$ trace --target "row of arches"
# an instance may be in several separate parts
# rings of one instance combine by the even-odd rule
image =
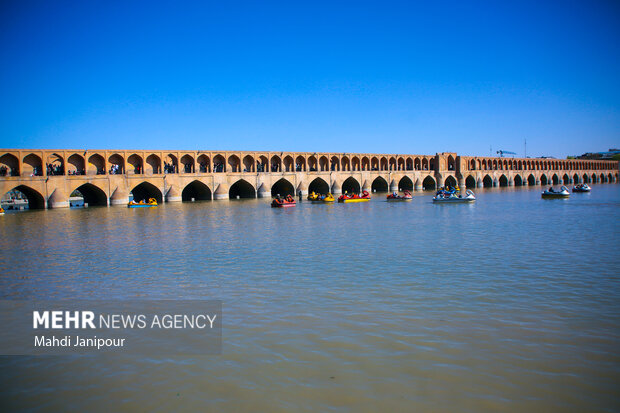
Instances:
[[[13,153],[6,153],[0,156],[0,175],[7,176],[78,175],[115,174],[145,174],[234,172],[284,172],[369,171],[436,171],[436,156],[410,156],[304,155],[260,155],[214,154],[200,153],[179,155],[160,153],[143,154],[133,153],[126,157],[120,153],[105,155],[98,153],[85,153],[71,153],[65,159],[62,153],[48,153],[44,159],[35,153],[26,154],[20,161]],[[472,158],[465,162],[469,170],[572,170],[613,169],[617,165],[612,162],[577,160],[514,159],[494,158]],[[441,170],[456,171],[457,165],[456,158],[452,155],[445,157],[438,157]]]
[[[316,177],[308,186],[308,191],[323,193],[331,192],[337,184],[341,192],[356,193],[361,192],[362,188],[360,183],[356,178],[350,177],[343,181],[341,185],[334,183],[331,187],[324,179]],[[181,201],[202,200],[210,200],[214,198],[212,190],[208,185],[198,180],[194,180],[184,187],[181,194]],[[83,196],[84,202],[92,206],[104,206],[108,204],[108,195],[99,187],[89,182],[74,189]],[[159,202],[163,201],[164,195],[158,187],[148,182],[142,182],[130,190],[135,200],[154,198]],[[228,195],[230,199],[243,198],[255,198],[257,194],[257,188],[244,179],[240,179],[228,188]],[[45,204],[45,199],[38,191],[26,185],[20,185],[12,189],[22,193],[28,201],[29,209],[36,209],[43,208]],[[295,195],[297,190],[289,180],[282,178],[273,184],[268,190],[273,197],[278,196]],[[371,184],[371,191],[387,192],[389,188],[388,182],[382,177],[376,177]],[[413,181],[408,177],[403,177],[398,183],[399,188],[403,190],[413,190]],[[427,189],[435,189],[435,180],[429,176],[424,179],[423,186]]]
[[[474,158],[469,160],[469,170],[545,170],[549,171],[554,170],[593,170],[610,169],[614,167],[613,163],[595,161],[577,160],[572,160],[568,161],[562,160],[552,160],[528,159],[524,160],[520,159],[486,158]]]
[[[5,176],[79,175],[130,174],[194,173],[227,172],[275,172],[348,171],[380,171],[435,170],[435,157],[385,157],[331,156],[333,157],[315,155],[305,156],[300,155],[294,158],[290,155],[283,156],[273,155],[269,158],[264,155],[257,156],[247,155],[242,158],[234,154],[227,157],[221,154],[210,155],[202,154],[195,157],[189,154],[182,155],[180,158],[173,154],[162,156],[153,153],[145,157],[136,153],[130,155],[126,158],[117,152],[105,157],[100,152],[89,155],[85,152],[71,154],[66,159],[59,153],[51,153],[44,159],[34,153],[23,156],[21,172],[19,159],[11,153],[6,153],[0,157],[0,170],[5,169]]]
[[[466,188],[501,186],[546,185],[564,183],[581,183],[614,182],[618,181],[618,174],[584,174],[580,175],[575,173],[571,176],[554,174],[549,177],[545,174],[541,174],[538,178],[531,173],[526,177],[517,174],[510,180],[504,173],[498,178],[494,178],[487,174],[482,178],[469,175],[464,179]],[[266,189],[261,186],[258,190],[254,185],[243,179],[238,180],[227,189],[229,198],[255,198],[258,191],[270,192],[272,196],[295,195],[300,188],[296,188],[288,179],[282,178]],[[438,182],[431,176],[426,176],[422,181],[416,180],[415,186],[410,177],[404,176],[397,182],[388,183],[384,177],[376,177],[370,184],[370,191],[387,192],[391,185],[397,185],[398,189],[411,191],[416,187],[420,186],[426,190],[434,190],[438,186],[457,186],[457,181],[454,176],[449,175],[442,182]],[[317,177],[309,183],[307,191],[320,193],[337,192],[359,193],[363,189],[361,184],[355,177],[349,177],[340,184],[336,182],[331,185],[322,178]],[[212,190],[208,185],[198,180],[194,180],[184,187],[181,194],[181,201],[202,200],[210,200],[214,198]],[[90,183],[86,183],[75,189],[82,194],[85,202],[92,206],[100,205],[104,206],[108,204],[108,196],[102,189]],[[131,191],[135,199],[155,198],[159,202],[163,201],[164,195],[159,188],[148,182],[142,182],[134,187]],[[45,200],[42,194],[27,185],[19,185],[12,189],[22,193],[28,201],[30,209],[44,208]]]
[[[538,179],[533,174],[529,174],[526,179],[519,175],[515,175],[512,182],[513,186],[521,186],[525,185],[532,186],[539,184],[543,186],[565,184],[571,183],[575,184],[580,183],[594,183],[599,182],[601,183],[614,182],[618,180],[618,174],[614,175],[610,173],[606,174],[586,174],[580,175],[576,173],[572,175],[566,174],[562,175],[554,174],[550,177],[545,174],[541,174]],[[475,177],[471,175],[467,176],[465,180],[465,184],[467,188],[484,187],[486,188],[496,186],[505,187],[510,185],[509,178],[503,174],[495,181],[491,176],[487,175],[477,181]]]

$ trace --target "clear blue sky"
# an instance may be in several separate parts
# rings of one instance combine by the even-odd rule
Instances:
[[[528,140],[528,155],[564,156],[620,146],[620,5],[613,1],[502,2],[426,1],[277,2],[37,1],[3,0],[0,4],[0,147],[263,150],[406,153],[430,154],[450,150],[465,154],[489,154],[489,147],[523,153],[523,140]]]

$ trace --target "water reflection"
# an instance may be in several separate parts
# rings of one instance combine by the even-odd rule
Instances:
[[[611,410],[618,406],[617,384],[620,380],[620,291],[618,286],[620,193],[618,185],[596,185],[590,194],[572,194],[569,200],[540,200],[540,188],[496,188],[476,191],[477,203],[458,205],[433,205],[431,192],[415,193],[413,202],[389,203],[377,192],[370,203],[318,205],[302,202],[296,208],[272,209],[264,199],[166,204],[154,209],[98,208],[32,211],[1,216],[0,289],[4,298],[215,298],[224,300],[224,354],[217,356],[177,359],[77,357],[1,358],[1,395],[10,407],[41,407],[49,409],[122,409],[229,410],[235,411],[320,410],[345,407],[353,411],[454,410],[488,411]]]

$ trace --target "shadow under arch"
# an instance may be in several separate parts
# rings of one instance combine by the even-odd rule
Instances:
[[[188,201],[192,201],[192,199],[201,201],[206,200],[212,200],[212,193],[209,187],[205,184],[197,180],[194,180],[184,187],[182,193],[181,197],[184,202]]]
[[[342,192],[345,193],[360,193],[361,189],[361,185],[360,184],[355,178],[351,177],[349,177],[343,182],[342,187]]]
[[[502,174],[499,179],[499,186],[502,187],[507,187],[508,185],[508,178],[504,175]]]
[[[514,186],[522,186],[523,184],[523,182],[521,176],[517,174],[517,175],[514,176]]]
[[[87,183],[80,186],[75,189],[82,194],[85,203],[86,203],[90,206],[108,206],[108,198],[106,193],[100,188],[90,183]]]
[[[424,190],[435,190],[436,188],[436,184],[435,179],[430,176],[428,176],[424,178],[422,185]]]
[[[466,188],[475,188],[476,186],[476,181],[474,177],[470,175],[466,178],[465,183]]]
[[[316,177],[310,184],[308,188],[308,191],[322,194],[326,194],[330,192],[330,188],[327,182],[321,178]]]
[[[150,198],[155,198],[157,202],[161,204],[163,199],[162,193],[157,187],[152,184],[148,182],[143,182],[132,188],[131,192],[135,201],[147,200]]]
[[[295,191],[294,187],[286,178],[282,178],[272,185],[271,189],[271,193],[272,197],[281,196],[283,197],[289,195],[295,196]]]
[[[455,178],[453,176],[449,176],[445,178],[444,184],[446,187],[449,186],[454,188],[457,186],[457,182]]]
[[[389,188],[388,189],[388,184],[386,180],[380,176],[373,180],[371,187],[372,192],[387,192]]]
[[[493,182],[492,178],[488,175],[485,175],[483,179],[483,187],[488,188],[493,187]]]
[[[28,201],[28,209],[45,209],[45,199],[42,194],[41,194],[36,190],[25,185],[20,185],[12,189],[8,192],[15,190],[21,192],[25,196]]]
[[[236,199],[237,197],[245,199],[250,198],[256,198],[256,191],[254,187],[250,183],[243,179],[240,179],[231,186],[229,190],[229,199]]]
[[[413,191],[413,183],[411,179],[407,176],[405,176],[399,181],[398,186],[401,191],[405,191],[405,190],[409,191]]]

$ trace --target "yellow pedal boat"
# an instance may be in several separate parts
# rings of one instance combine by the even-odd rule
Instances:
[[[356,194],[348,195],[346,194],[342,195],[338,198],[338,202],[341,203],[349,203],[366,202],[370,201],[371,197],[369,193],[365,190],[361,196]]]
[[[157,200],[153,198],[149,198],[148,202],[143,201],[137,202],[136,202],[132,200],[126,205],[130,208],[147,207],[153,207],[158,206]]]
[[[308,195],[308,200],[309,200],[313,203],[330,203],[336,201],[331,193],[329,193],[326,195],[317,194],[313,192],[312,193]]]

